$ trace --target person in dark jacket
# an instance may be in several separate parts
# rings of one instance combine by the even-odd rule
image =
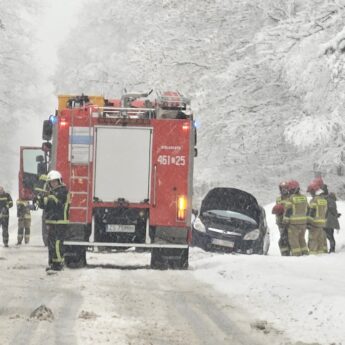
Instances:
[[[336,197],[335,193],[330,192],[329,194],[327,184],[322,187],[324,194],[328,202],[328,204],[326,216],[326,223],[324,228],[327,238],[329,242],[329,253],[331,253],[335,252],[335,245],[336,245],[334,237],[334,229],[339,230],[340,228],[339,222],[338,219],[340,216],[337,209],[336,201]]]
[[[8,247],[9,237],[8,229],[9,219],[9,208],[13,207],[13,202],[12,198],[10,194],[6,192],[2,186],[0,186],[0,226],[2,226],[2,231],[3,243],[5,247]]]
[[[44,209],[45,213],[45,218],[48,234],[48,265],[47,270],[53,270],[57,271],[63,269],[64,264],[63,253],[63,242],[66,230],[66,226],[69,221],[69,214],[70,196],[67,187],[63,184],[61,175],[58,171],[52,170],[47,174],[47,183],[49,183],[49,191],[44,194],[38,194],[39,203],[39,207]]]

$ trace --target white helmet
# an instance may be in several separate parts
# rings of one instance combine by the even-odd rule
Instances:
[[[47,181],[49,182],[53,180],[59,180],[61,182],[62,177],[60,173],[61,172],[55,171],[57,170],[53,170],[49,172],[47,176]]]

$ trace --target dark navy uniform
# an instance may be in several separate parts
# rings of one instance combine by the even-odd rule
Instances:
[[[13,207],[13,202],[11,197],[9,193],[6,193],[2,188],[2,192],[0,194],[0,226],[2,226],[2,230],[3,242],[5,247],[8,247],[9,237],[8,229],[9,219],[9,208]]]
[[[68,190],[64,184],[60,183],[57,187],[50,189],[43,198],[39,195],[39,206],[44,209],[45,214],[45,218],[48,234],[48,250],[49,256],[48,263],[51,268],[55,270],[59,270],[62,269],[64,261],[63,256],[63,242],[66,230],[66,226],[69,222],[69,212],[70,198]]]

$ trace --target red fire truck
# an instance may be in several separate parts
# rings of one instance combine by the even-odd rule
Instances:
[[[45,157],[49,159],[49,170],[58,170],[62,175],[71,195],[69,231],[65,243],[65,262],[69,267],[86,265],[86,249],[92,247],[126,248],[131,247],[147,248],[151,250],[151,268],[188,268],[188,245],[191,234],[190,224],[192,204],[193,162],[196,151],[196,132],[189,100],[178,92],[159,92],[153,101],[150,97],[150,93],[137,93],[125,94],[119,99],[105,99],[100,96],[58,96],[59,104],[56,114],[44,122],[43,131],[43,152],[50,151]]]

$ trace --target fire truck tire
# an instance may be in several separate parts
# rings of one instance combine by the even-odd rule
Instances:
[[[86,256],[86,248],[83,246],[65,246],[64,249],[65,254],[64,257],[65,265],[69,268],[81,268],[86,266],[87,265]]]
[[[185,249],[163,248],[153,248],[151,254],[151,269],[158,269],[162,270],[169,269],[188,269],[188,262],[189,248]]]
[[[49,245],[48,244],[48,234],[45,221],[45,216],[43,212],[42,217],[42,239],[45,246]]]

